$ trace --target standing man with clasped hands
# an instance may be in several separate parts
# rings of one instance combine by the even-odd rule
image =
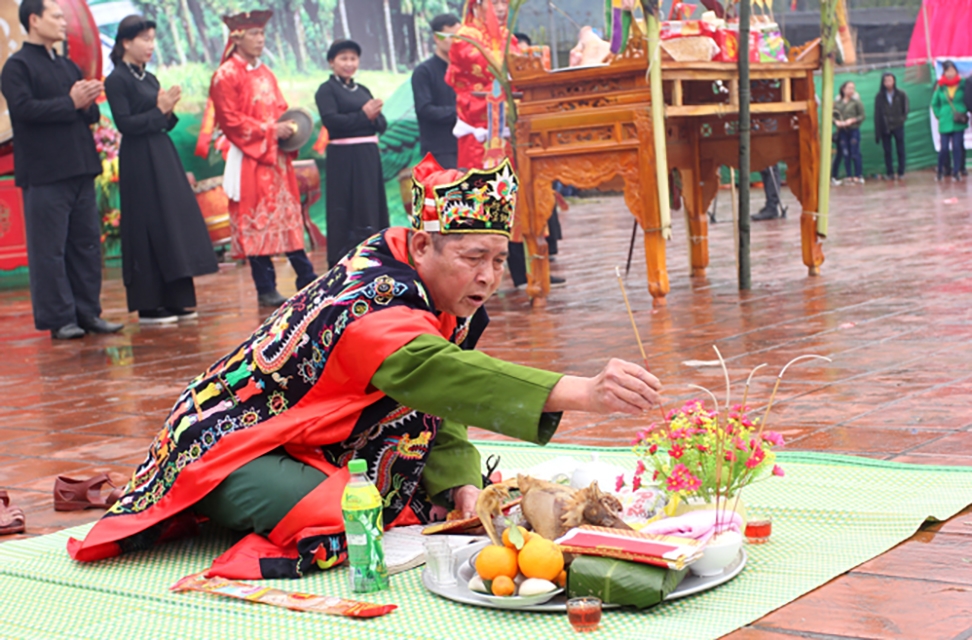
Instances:
[[[56,53],[53,46],[66,39],[67,23],[63,12],[55,0],[23,0],[19,8],[19,19],[28,35],[21,49],[7,60],[0,77],[0,86],[8,104],[14,135],[15,182],[23,191],[31,295],[36,329],[50,330],[54,339],[82,338],[87,333],[113,333],[122,329],[122,325],[100,319],[101,261],[100,228],[93,179],[103,171],[90,128],[101,115],[95,101],[104,88],[99,80],[84,80],[78,65]]]

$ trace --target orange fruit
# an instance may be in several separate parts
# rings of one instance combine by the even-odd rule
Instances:
[[[557,586],[562,588],[566,588],[567,576],[567,572],[563,569],[558,575],[555,581],[554,581]]]
[[[552,542],[538,536],[533,538],[525,544],[518,554],[518,565],[521,572],[528,578],[538,578],[554,582],[564,569],[564,561],[563,554],[558,546]]]
[[[518,574],[517,561],[517,554],[515,550],[500,545],[490,545],[483,548],[478,555],[475,564],[477,573],[484,580],[494,580],[499,576],[504,576],[512,580]]]
[[[492,593],[496,596],[512,596],[515,591],[515,584],[512,579],[505,575],[498,575],[492,582]]]
[[[504,546],[512,549],[516,549],[515,545],[510,540],[510,532],[513,527],[509,527],[502,533],[502,541]],[[523,538],[524,545],[529,539],[530,533],[524,528],[520,526],[517,526]]]

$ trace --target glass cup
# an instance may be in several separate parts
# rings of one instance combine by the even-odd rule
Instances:
[[[762,544],[769,540],[772,530],[772,523],[770,518],[759,520],[751,520],[747,523],[744,534],[747,543],[754,544]]]
[[[426,563],[433,581],[441,585],[448,586],[457,584],[454,568],[454,558],[452,549],[449,543],[444,539],[432,536],[424,541],[424,545],[426,553]]]
[[[595,597],[581,597],[569,599],[566,606],[569,622],[576,632],[590,632],[598,629],[601,617],[602,609],[602,601]]]

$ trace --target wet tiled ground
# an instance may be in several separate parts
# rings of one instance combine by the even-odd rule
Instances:
[[[831,228],[821,277],[809,278],[800,260],[798,204],[786,193],[790,218],[752,224],[752,291],[737,291],[728,195],[720,194],[717,224],[710,227],[711,264],[707,278],[690,280],[684,222],[677,213],[668,258],[672,288],[666,307],[654,309],[647,293],[642,249],[637,248],[627,286],[654,373],[663,380],[672,403],[690,396],[689,383],[722,390],[722,370],[696,362],[714,360],[713,343],[724,353],[737,391],[754,365],[769,363],[752,386],[750,403],[766,403],[776,371],[792,357],[813,352],[833,358],[830,364],[807,362],[792,367],[781,385],[770,423],[787,437],[791,448],[837,452],[905,462],[972,466],[972,190],[967,183],[935,184],[930,173],[917,173],[902,184],[878,182],[834,189]],[[122,334],[56,343],[33,329],[26,289],[0,291],[0,386],[0,484],[27,513],[29,535],[39,535],[93,520],[97,512],[54,513],[51,490],[57,474],[81,477],[107,471],[121,481],[132,471],[185,383],[248,335],[261,320],[247,269],[225,264],[219,273],[198,280],[200,320],[175,327],[140,328],[126,312],[119,273],[109,271],[104,286],[105,317],[130,323]],[[927,527],[907,542],[732,635],[736,638],[972,638],[972,509],[944,524]],[[489,305],[493,321],[481,345],[487,353],[518,362],[581,375],[594,375],[609,357],[640,359],[612,269],[624,265],[633,221],[619,197],[603,197],[578,203],[562,217],[566,238],[552,270],[568,279],[568,287],[552,291],[547,308],[533,311],[525,294],[507,285]],[[567,415],[554,441],[590,445],[624,446],[645,418]],[[282,293],[293,293],[293,275],[285,264],[278,265]]]

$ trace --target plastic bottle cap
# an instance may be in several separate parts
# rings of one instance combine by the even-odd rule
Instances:
[[[367,461],[362,459],[353,459],[348,464],[348,469],[351,474],[367,473]]]

